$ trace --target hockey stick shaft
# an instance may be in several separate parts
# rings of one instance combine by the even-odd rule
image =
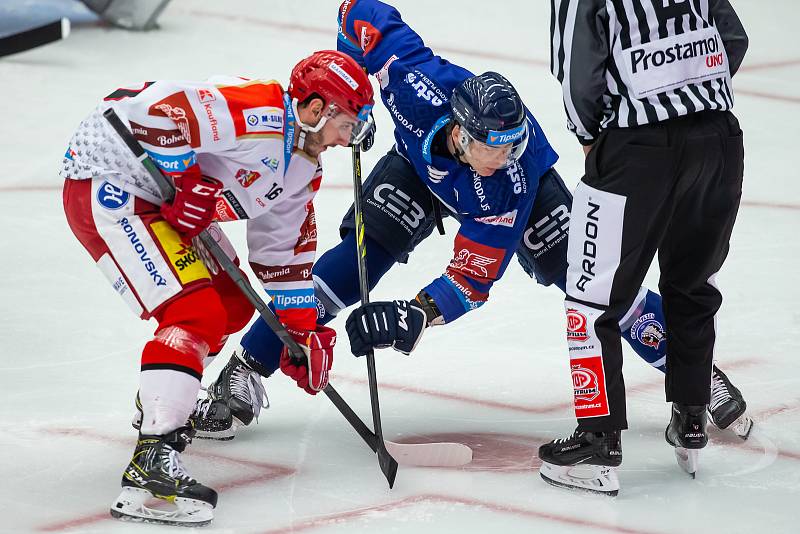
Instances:
[[[204,230],[200,235],[200,239],[214,257],[257,310],[262,318],[295,357],[305,358],[304,352],[253,288],[235,264],[227,255],[208,231]],[[174,196],[174,186],[161,172],[113,109],[109,108],[103,115],[129,149],[145,168],[158,187],[166,201],[170,201]],[[378,449],[379,439],[366,425],[330,384],[323,390],[334,405],[374,452]]]
[[[8,36],[0,37],[0,57],[22,52],[66,38],[69,34],[70,28],[70,23],[68,18],[62,18],[61,19],[17,33]]]
[[[352,154],[354,193],[355,225],[357,247],[358,269],[361,305],[369,304],[369,282],[366,261],[366,254],[365,231],[363,219],[363,194],[361,174],[360,145],[352,144]],[[392,488],[397,469],[397,462],[386,449],[383,438],[379,402],[374,351],[370,350],[366,355],[370,396],[374,429],[377,440],[377,453],[380,466]]]

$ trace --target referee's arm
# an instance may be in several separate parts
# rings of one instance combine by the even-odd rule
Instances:
[[[593,144],[599,132],[603,115],[603,96],[607,88],[605,75],[609,49],[607,31],[607,15],[604,0],[551,0],[551,71],[561,84],[569,128],[584,146]]]
[[[728,58],[731,76],[733,76],[739,68],[743,60],[748,47],[749,41],[741,21],[728,0],[712,0],[709,5],[710,10],[714,17],[714,22],[723,41]]]

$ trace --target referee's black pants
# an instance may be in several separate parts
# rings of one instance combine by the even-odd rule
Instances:
[[[741,129],[732,113],[707,111],[659,123],[632,128],[607,130],[601,134],[586,160],[586,173],[574,194],[568,248],[567,299],[568,336],[578,428],[583,431],[603,431],[627,428],[621,345],[618,321],[631,305],[657,251],[661,275],[659,282],[668,329],[644,316],[638,328],[647,329],[650,340],[667,343],[666,400],[695,405],[708,404],[715,338],[715,316],[723,300],[713,280],[726,258],[741,195],[744,151]]]

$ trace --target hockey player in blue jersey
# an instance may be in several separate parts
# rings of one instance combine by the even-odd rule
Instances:
[[[409,301],[375,302],[355,309],[346,322],[352,351],[359,356],[374,348],[390,347],[410,354],[427,328],[448,323],[486,303],[492,284],[501,278],[514,254],[527,273],[541,284],[565,288],[567,234],[571,196],[553,166],[558,158],[535,119],[525,107],[513,86],[502,76],[491,71],[478,76],[434,54],[391,6],[375,0],[347,0],[340,7],[338,49],[350,55],[379,81],[382,101],[393,117],[396,144],[375,166],[364,185],[367,268],[371,289],[395,263],[405,263],[417,244],[431,235],[435,226],[444,234],[441,218],[449,215],[460,222],[452,258],[442,273]],[[262,405],[260,377],[270,375],[280,366],[281,342],[262,321],[256,320],[209,391],[197,419],[198,437],[231,438],[238,426],[249,423]],[[319,323],[323,324],[360,299],[353,213],[352,206],[341,226],[342,242],[322,255],[313,268]],[[621,335],[646,362],[663,371],[667,357],[660,295],[643,288],[620,321]],[[748,435],[751,424],[742,395],[715,365],[712,391],[711,420],[720,428],[732,427],[742,438]],[[567,326],[578,336],[584,326],[577,320]]]

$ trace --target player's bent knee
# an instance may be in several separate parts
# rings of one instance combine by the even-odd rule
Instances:
[[[191,352],[198,357],[200,362],[208,355],[209,348],[217,347],[225,334],[228,321],[228,313],[218,292],[213,287],[206,287],[181,296],[171,302],[157,314],[159,329],[156,335],[156,339],[169,346],[183,353]],[[197,346],[191,350],[190,346]]]
[[[215,277],[213,284],[214,288],[220,296],[222,304],[226,311],[227,315],[227,322],[224,334],[232,334],[240,331],[249,323],[252,318],[255,311],[255,307],[247,298],[240,289],[227,274],[221,273],[221,275]]]

